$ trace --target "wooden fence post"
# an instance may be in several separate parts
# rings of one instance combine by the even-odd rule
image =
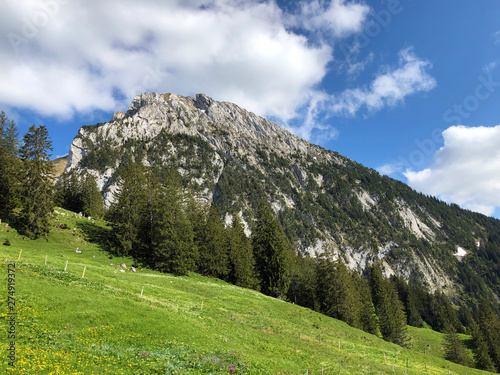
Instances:
[[[66,262],[64,270],[65,272],[67,270],[68,260],[66,260]]]

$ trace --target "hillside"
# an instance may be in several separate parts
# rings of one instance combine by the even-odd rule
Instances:
[[[132,271],[133,259],[113,257],[101,250],[100,240],[106,224],[98,220],[92,221],[57,207],[53,216],[53,228],[48,240],[25,241],[15,230],[4,224],[10,219],[3,214],[0,232],[1,272],[6,276],[8,264],[15,264],[15,291],[17,318],[16,339],[17,369],[9,368],[5,354],[0,361],[0,372],[18,374],[173,374],[222,373],[303,374],[338,373],[340,360],[341,373],[350,374],[406,373],[413,374],[443,374],[449,371],[455,374],[487,374],[480,371],[466,368],[443,360],[442,335],[427,329],[409,329],[412,349],[401,348],[333,319],[296,305],[268,297],[252,290],[239,288],[216,279],[205,278],[196,274],[180,277],[159,273],[138,265]],[[7,319],[2,319],[2,336],[7,337]],[[7,342],[2,340],[2,352],[7,353]],[[6,293],[2,297],[2,306],[6,306]],[[2,308],[2,318],[6,318],[6,309]],[[10,245],[3,245],[8,238]]]
[[[117,191],[117,182],[124,165],[133,159],[157,170],[160,175],[173,167],[181,173],[184,187],[192,190],[201,199],[215,202],[230,224],[233,214],[239,214],[244,220],[249,235],[256,205],[263,199],[269,201],[279,216],[288,237],[300,253],[314,256],[329,248],[351,268],[363,271],[372,263],[380,263],[385,276],[396,274],[433,292],[443,291],[455,300],[475,303],[482,295],[493,301],[492,295],[500,296],[499,262],[500,258],[500,221],[470,212],[417,193],[402,183],[379,174],[335,152],[310,144],[271,122],[230,103],[216,101],[202,94],[193,98],[170,94],[145,93],[134,98],[127,112],[116,112],[110,122],[82,127],[70,148],[68,171],[88,172],[94,176],[108,206],[113,202]]]
[[[53,176],[57,178],[58,177],[59,177],[63,174],[68,162],[68,155],[61,157],[55,159],[51,161],[53,166],[54,171]]]

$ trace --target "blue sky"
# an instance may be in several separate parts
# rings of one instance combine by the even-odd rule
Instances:
[[[275,121],[310,141],[407,183],[417,190],[486,214],[500,217],[500,4],[497,0],[468,1],[464,0],[392,0],[382,1],[340,0],[267,1],[263,0],[191,0],[151,1],[115,0],[92,2],[81,0],[5,0],[0,18],[0,108],[16,121],[23,134],[31,124],[46,124],[54,144],[54,157],[66,154],[81,125],[109,121],[114,111],[126,110],[133,96],[145,91],[168,92],[191,96],[201,92],[220,100],[230,101]]]

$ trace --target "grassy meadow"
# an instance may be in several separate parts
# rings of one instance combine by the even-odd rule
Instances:
[[[194,274],[182,277],[159,273],[141,266],[132,271],[133,259],[112,257],[100,247],[105,222],[88,220],[59,207],[54,215],[54,226],[48,240],[26,240],[7,224],[5,215],[0,225],[1,323],[0,331],[2,350],[0,361],[0,373],[5,374],[231,374],[338,374],[354,374],[457,374],[486,374],[481,371],[470,369],[443,360],[442,334],[426,329],[409,328],[411,348],[402,348],[340,322],[299,306],[265,296],[255,291],[239,288],[219,280]],[[9,365],[8,281],[8,264],[15,264],[16,336],[16,367]]]

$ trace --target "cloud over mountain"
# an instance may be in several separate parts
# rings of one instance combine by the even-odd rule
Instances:
[[[493,127],[475,127],[453,126],[443,131],[444,146],[434,154],[432,166],[421,171],[413,171],[407,170],[404,174],[408,180],[409,185],[419,191],[439,197],[445,201],[457,203],[463,207],[489,215],[493,214],[496,207],[500,207],[500,125]]]

